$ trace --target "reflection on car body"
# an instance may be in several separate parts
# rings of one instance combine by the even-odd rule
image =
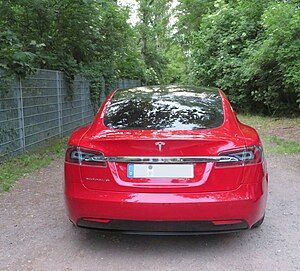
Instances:
[[[78,226],[106,230],[115,230],[132,233],[195,234],[227,232],[255,227],[262,223],[266,205],[268,176],[262,147],[258,134],[254,129],[239,122],[231,108],[229,101],[221,90],[209,88],[178,86],[149,86],[114,91],[105,101],[91,125],[80,128],[72,134],[66,154],[65,169],[65,194],[70,220]]]

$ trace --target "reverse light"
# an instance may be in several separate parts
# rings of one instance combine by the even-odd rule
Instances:
[[[251,146],[243,148],[242,148],[225,151],[220,153],[219,156],[225,156],[234,158],[237,161],[222,162],[218,162],[216,163],[216,167],[222,167],[235,166],[253,164],[257,164],[261,163],[262,159],[262,148],[259,146]]]
[[[84,165],[92,165],[97,166],[106,167],[106,162],[103,161],[104,154],[101,152],[84,148],[73,146],[68,146],[67,151],[66,149],[65,161],[71,163],[79,164]]]

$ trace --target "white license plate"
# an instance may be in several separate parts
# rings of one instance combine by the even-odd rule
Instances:
[[[128,168],[127,173],[128,178],[193,178],[194,176],[194,165],[192,164],[166,164],[128,164]]]

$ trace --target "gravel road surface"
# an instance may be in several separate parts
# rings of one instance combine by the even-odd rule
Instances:
[[[273,156],[268,158],[269,174],[269,196],[265,223],[258,229],[229,234],[201,236],[147,236],[125,235],[114,233],[105,233],[95,230],[82,229],[74,227],[67,219],[63,197],[63,159],[58,159],[46,168],[25,177],[14,186],[9,193],[0,194],[0,270],[106,270],[212,270],[258,270],[271,271],[281,270],[288,271],[300,269],[300,156],[287,155],[289,156]]]

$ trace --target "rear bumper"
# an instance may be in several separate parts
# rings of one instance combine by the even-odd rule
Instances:
[[[141,193],[123,192],[103,191],[87,189],[80,183],[67,183],[65,189],[65,198],[70,220],[78,226],[113,230],[152,231],[176,231],[206,232],[227,231],[242,229],[251,228],[253,224],[263,217],[266,205],[267,189],[267,183],[265,179],[262,183],[243,184],[236,190],[230,191],[203,193]],[[220,224],[212,222],[228,220],[241,220],[238,223]],[[93,219],[105,219],[110,221],[105,223],[93,222]],[[84,218],[92,219],[85,222]]]
[[[248,229],[248,223],[245,221],[236,221],[232,223],[223,224],[225,221],[222,222],[222,224],[216,224],[212,221],[148,221],[126,220],[107,220],[103,223],[95,221],[90,221],[82,219],[78,219],[77,226],[87,228],[91,228],[103,230],[114,231],[118,231],[123,233],[136,234],[144,234],[157,235],[161,234],[176,235],[183,235],[190,234],[188,235],[207,234],[220,233],[233,232]]]

